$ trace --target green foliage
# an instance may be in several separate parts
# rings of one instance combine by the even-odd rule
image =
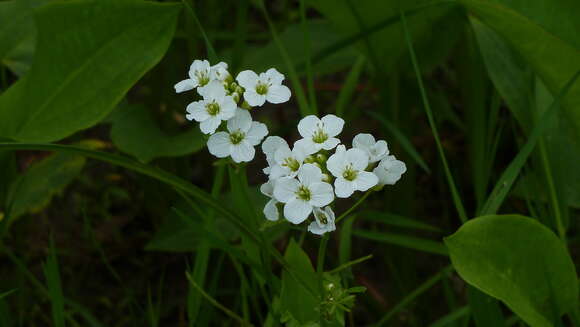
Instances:
[[[197,152],[205,146],[205,139],[199,129],[195,127],[191,127],[188,131],[174,135],[168,135],[166,132],[162,131],[147,108],[143,106],[136,105],[134,106],[129,106],[116,115],[114,119],[111,131],[111,138],[115,145],[121,150],[134,156],[143,162],[148,162],[155,158],[162,157],[182,156]]]
[[[500,215],[496,216],[486,216],[470,220],[451,236],[445,239],[445,243],[449,249],[452,263],[462,278],[482,291],[503,301],[526,322],[532,326],[552,326],[553,321],[577,306],[578,302],[578,282],[574,265],[562,241],[558,239],[554,233],[533,219],[515,215]]]
[[[36,58],[30,72],[0,97],[0,136],[19,140],[52,141],[65,137],[78,130],[92,126],[109,113],[138,79],[159,61],[169,45],[174,29],[176,16],[181,6],[133,1],[95,1],[53,3],[37,10],[35,16],[38,32]]]
[[[23,174],[16,179],[10,188],[9,195],[7,199],[6,208],[8,208],[7,215],[10,220],[14,220],[20,216],[28,212],[38,212],[48,205],[53,197],[59,193],[77,177],[80,173],[85,164],[86,159],[82,156],[64,153],[57,153],[49,156],[34,164]]]

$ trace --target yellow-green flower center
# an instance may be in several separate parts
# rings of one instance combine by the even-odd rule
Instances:
[[[316,218],[320,221],[320,223],[324,225],[328,224],[328,220],[326,214],[323,212],[319,212],[316,214]]]
[[[206,72],[196,71],[194,74],[196,77],[198,81],[199,86],[204,86],[208,84],[210,80],[210,79],[207,73]]]
[[[352,181],[356,179],[357,175],[358,174],[356,170],[353,169],[351,165],[348,165],[344,171],[343,172],[343,178],[349,181]]]
[[[292,172],[296,172],[300,167],[300,163],[295,159],[291,157],[287,157],[286,159],[285,157],[283,164],[282,162],[282,166],[285,166],[289,168]]]
[[[213,116],[217,115],[220,111],[220,105],[214,102],[210,102],[212,103],[206,104],[206,109],[209,115]]]
[[[230,139],[231,143],[235,145],[240,143],[245,137],[245,133],[244,133],[240,131],[235,131],[230,134]]]
[[[319,129],[315,131],[312,138],[313,142],[318,143],[323,143],[328,139],[328,135],[325,133],[323,129],[319,128]]]
[[[304,186],[300,186],[296,194],[298,198],[303,200],[306,201],[310,201],[311,197],[311,192],[308,188]]]
[[[265,95],[268,91],[268,85],[260,82],[258,82],[258,84],[256,86],[256,93],[258,93],[260,95]]]

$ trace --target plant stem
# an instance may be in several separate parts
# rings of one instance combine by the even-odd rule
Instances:
[[[347,216],[355,209],[371,194],[372,190],[369,190],[350,208],[346,211],[340,216],[335,220],[335,223],[338,223]]]

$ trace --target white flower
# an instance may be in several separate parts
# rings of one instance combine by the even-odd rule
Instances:
[[[378,177],[379,181],[378,185],[394,185],[401,177],[406,171],[406,167],[405,163],[401,161],[396,159],[395,156],[388,156],[379,163],[379,165],[372,172]]]
[[[209,83],[211,79],[210,72],[210,63],[206,60],[194,60],[190,67],[189,72],[189,79],[181,81],[174,86],[176,93],[185,92],[200,86],[204,86]]]
[[[322,173],[319,167],[312,164],[303,165],[298,174],[298,180],[291,178],[284,178],[280,179],[275,183],[274,192],[274,197],[280,202],[285,203],[284,208],[284,215],[292,224],[299,224],[305,220],[310,214],[314,207],[322,207],[331,203],[334,197],[333,190],[331,185],[322,181]]]
[[[314,208],[313,213],[316,220],[312,221],[308,227],[308,231],[312,232],[314,234],[318,235],[322,235],[327,232],[330,232],[336,230],[335,221],[335,215],[331,208],[328,206],[323,209],[319,208]]]
[[[346,198],[352,195],[354,191],[365,191],[378,184],[378,177],[373,173],[365,171],[368,164],[368,157],[364,151],[356,148],[352,148],[347,151],[344,145],[340,145],[332,156],[327,160],[327,168],[336,178],[334,186],[337,197]]]
[[[219,63],[215,65],[210,68],[210,78],[213,80],[217,80],[221,82],[224,82],[230,75],[227,69],[228,69],[228,64],[224,62],[219,62]]]
[[[389,153],[387,142],[383,140],[375,141],[375,138],[370,134],[361,133],[355,136],[352,143],[353,147],[363,150],[369,157],[369,163],[377,162],[381,160],[386,157]]]
[[[245,90],[243,95],[245,99],[250,106],[262,106],[267,101],[274,104],[284,103],[290,99],[291,93],[289,88],[281,84],[284,79],[284,75],[280,73],[274,68],[271,68],[265,72],[258,75],[254,72],[250,70],[243,71],[238,74],[236,78],[240,86],[242,86]]]
[[[263,172],[268,175],[270,174],[271,166],[275,165],[274,156],[275,152],[281,147],[284,146],[288,147],[287,142],[282,138],[278,136],[268,136],[262,144],[262,150],[266,157],[267,162],[269,166],[263,169]]]
[[[225,91],[219,82],[212,83],[209,86],[203,100],[196,101],[188,105],[186,109],[188,113],[185,117],[190,120],[195,120],[199,122],[201,131],[206,134],[213,134],[220,124],[222,120],[228,120],[234,116],[236,109],[236,104],[231,96],[226,96]]]
[[[274,165],[271,166],[270,175],[270,179],[277,179],[283,177],[296,177],[300,168],[302,165],[304,160],[307,156],[303,148],[299,145],[295,145],[292,150],[291,150],[287,144],[282,144],[276,151],[274,154]]]
[[[250,161],[254,158],[255,152],[254,146],[258,145],[261,141],[268,133],[266,125],[258,122],[253,122],[250,114],[247,110],[241,109],[237,109],[234,117],[227,121],[227,128],[228,132],[219,132],[211,135],[207,143],[209,152],[213,155],[219,158],[224,158],[230,156],[237,163]]]
[[[308,154],[312,154],[317,152],[322,149],[327,150],[331,150],[341,142],[336,136],[341,133],[344,125],[344,120],[334,115],[330,114],[320,119],[313,115],[306,116],[298,123],[298,130],[303,139],[298,140],[296,143],[303,147]]]
[[[278,201],[273,197],[274,185],[274,180],[269,180],[268,182],[261,185],[260,190],[263,194],[269,197],[270,199],[264,207],[263,212],[266,218],[271,221],[275,221],[279,219],[279,212],[277,206]]]

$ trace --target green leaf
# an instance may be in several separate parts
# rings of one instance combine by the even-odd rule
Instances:
[[[79,130],[92,126],[107,115],[138,80],[159,61],[167,49],[173,35],[180,5],[128,0],[93,0],[89,1],[72,1],[51,3],[36,10],[35,19],[38,32],[35,60],[29,73],[0,97],[0,136],[20,140],[51,141],[63,138]]]
[[[577,42],[573,44],[566,42],[568,38],[564,39],[553,33],[537,22],[505,6],[488,1],[470,0],[461,0],[468,10],[484,23],[501,35],[533,69],[541,78],[554,96],[576,72],[580,70],[580,51],[577,46]],[[567,96],[562,101],[569,117],[578,130],[580,130],[580,111],[576,109],[580,108],[580,84],[575,84]],[[564,15],[559,21],[565,21]],[[550,4],[550,12],[553,9]]]
[[[79,175],[86,161],[83,156],[66,153],[58,153],[49,156],[39,162],[34,164],[11,185],[7,199],[8,219],[13,220],[28,212],[35,212],[39,211],[49,204],[52,198],[61,191]]]
[[[576,306],[578,302],[578,282],[574,265],[564,245],[551,230],[531,218],[515,215],[492,215],[469,220],[453,235],[445,239],[453,265],[461,277],[469,283],[484,292],[502,301],[527,323],[534,327],[552,326],[551,321],[558,318]]]
[[[309,287],[313,290],[318,290],[314,295],[309,292],[292,276],[285,271],[282,275],[282,288],[280,298],[281,312],[289,311],[294,318],[303,324],[313,321],[318,321],[320,315],[318,311],[319,299],[318,277],[307,255],[292,238],[285,253],[285,258],[288,263],[303,280],[308,283]]]
[[[197,152],[205,146],[205,141],[198,127],[194,126],[187,131],[176,135],[169,135],[161,130],[146,107],[138,105],[129,106],[114,119],[111,131],[111,138],[113,142],[119,149],[136,157],[141,161],[146,162],[159,157],[166,157],[181,156]]]

